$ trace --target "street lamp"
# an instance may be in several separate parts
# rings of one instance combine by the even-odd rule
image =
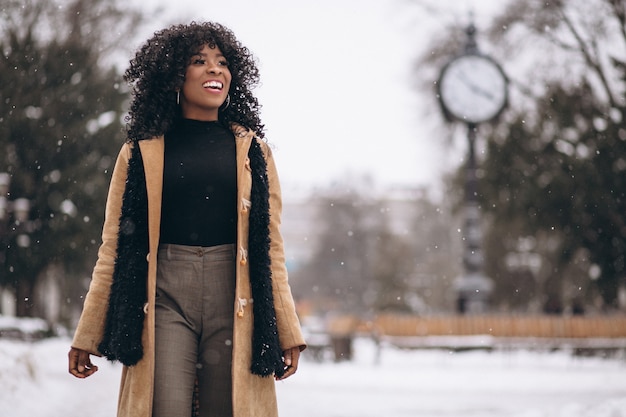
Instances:
[[[480,313],[486,311],[489,297],[493,287],[492,280],[484,275],[484,260],[481,247],[482,235],[480,224],[480,206],[478,202],[475,148],[476,135],[479,124],[492,121],[505,109],[508,99],[508,81],[500,66],[490,57],[480,53],[475,38],[476,28],[471,23],[466,29],[467,40],[463,53],[451,60],[442,70],[437,84],[439,100],[446,120],[450,122],[460,122],[467,125],[468,155],[466,170],[464,205],[464,224],[463,233],[464,251],[463,262],[464,272],[455,282],[457,309],[459,313]]]

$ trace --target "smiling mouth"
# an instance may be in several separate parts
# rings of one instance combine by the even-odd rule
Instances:
[[[218,81],[208,81],[204,83],[203,84],[203,88],[206,88],[216,90],[222,90],[223,86],[223,83]]]

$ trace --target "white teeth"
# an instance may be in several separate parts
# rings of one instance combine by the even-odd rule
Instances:
[[[217,81],[207,81],[209,82],[205,82],[203,85],[204,88],[212,88],[221,89],[223,88],[223,84],[221,82]]]

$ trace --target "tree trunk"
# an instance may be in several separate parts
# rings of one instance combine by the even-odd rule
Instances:
[[[16,317],[33,317],[34,293],[35,282],[30,279],[24,278],[17,281],[15,286],[16,290]]]

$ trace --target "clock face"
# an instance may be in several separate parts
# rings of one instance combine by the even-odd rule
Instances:
[[[507,81],[505,75],[497,64],[486,56],[471,54],[459,56],[444,68],[439,81],[439,92],[442,103],[448,113],[456,119],[469,123],[478,123],[490,120],[499,114],[506,104],[507,98]]]

